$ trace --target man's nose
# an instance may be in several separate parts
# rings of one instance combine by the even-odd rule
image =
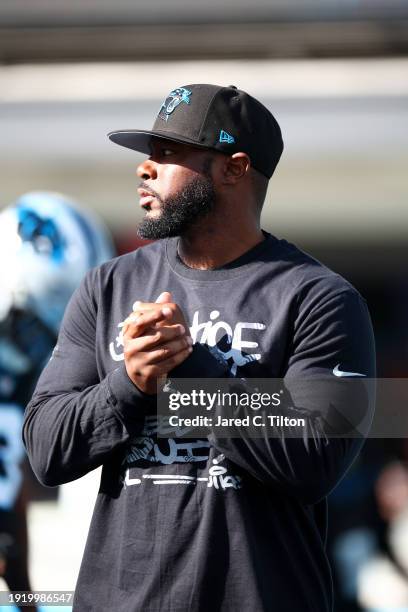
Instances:
[[[143,180],[154,179],[157,177],[157,172],[156,163],[150,158],[140,164],[137,169],[137,176]]]

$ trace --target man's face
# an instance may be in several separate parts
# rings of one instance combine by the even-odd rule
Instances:
[[[152,155],[138,167],[137,174],[143,180],[138,190],[141,197],[140,204],[147,212],[138,229],[139,236],[148,239],[158,239],[175,236],[182,235],[213,210],[215,203],[215,191],[211,173],[213,154],[207,150],[168,141],[156,139],[152,144]]]

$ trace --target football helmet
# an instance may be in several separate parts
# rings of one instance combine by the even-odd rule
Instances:
[[[61,194],[48,192],[31,192],[22,196],[13,204],[0,212],[0,322],[6,318],[11,309],[30,312],[52,331],[57,333],[67,302],[87,270],[100,264],[114,256],[112,241],[106,229],[97,217],[89,211],[79,207],[75,202]]]

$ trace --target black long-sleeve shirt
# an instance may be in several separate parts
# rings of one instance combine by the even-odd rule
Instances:
[[[196,348],[179,369],[179,375],[225,376],[221,363],[227,364],[230,376],[250,378],[273,378],[330,377],[337,370],[375,377],[375,360],[373,334],[365,301],[349,283],[291,244],[265,233],[266,239],[232,263],[215,270],[194,270],[185,266],[177,256],[177,239],[160,241],[108,262],[88,274],[68,306],[53,356],[42,375],[26,412],[23,435],[33,469],[41,482],[51,487],[77,478],[103,464],[102,477],[75,593],[74,610],[80,612],[114,609],[125,612],[206,612],[210,610],[226,612],[327,612],[332,610],[331,576],[325,553],[326,497],[350,465],[361,447],[361,440],[328,438],[311,441],[299,439],[220,439],[213,435],[195,440],[158,438],[154,400],[141,393],[128,377],[124,366],[121,327],[136,300],[154,301],[162,291],[170,291],[186,316]],[[302,398],[302,390],[296,389],[299,404],[313,410]],[[351,413],[362,408],[350,406]]]

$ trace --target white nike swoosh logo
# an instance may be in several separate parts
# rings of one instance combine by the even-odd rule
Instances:
[[[341,371],[339,368],[340,364],[337,364],[333,370],[333,374],[338,377],[366,377],[366,375],[361,373],[353,372]]]

